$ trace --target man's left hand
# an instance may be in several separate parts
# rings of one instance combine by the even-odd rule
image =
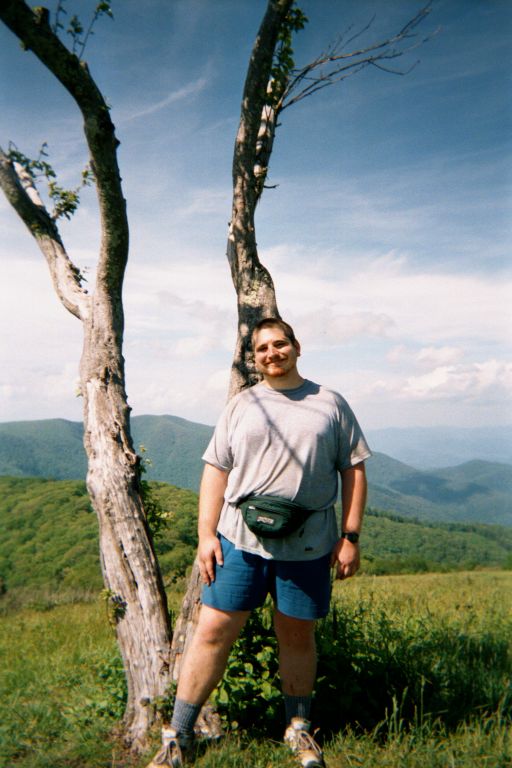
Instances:
[[[360,567],[360,557],[359,544],[354,544],[342,537],[336,544],[333,550],[331,560],[331,567],[336,567],[336,579],[345,579],[354,575]]]

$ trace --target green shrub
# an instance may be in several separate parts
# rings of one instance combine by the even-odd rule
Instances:
[[[272,627],[272,604],[269,600],[262,609],[253,611],[239,638],[234,644],[223,679],[214,693],[214,703],[225,724],[232,728],[250,729],[253,733],[260,729],[267,734],[279,735],[282,730],[282,697],[278,675],[277,644]]]

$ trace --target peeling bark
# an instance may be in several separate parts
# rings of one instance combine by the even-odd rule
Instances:
[[[101,560],[103,576],[114,618],[117,637],[124,664],[128,686],[128,701],[124,719],[127,739],[135,749],[143,748],[147,731],[155,714],[147,704],[165,693],[170,679],[169,661],[170,629],[165,592],[146,521],[140,490],[139,473],[139,459],[134,450],[129,428],[129,408],[124,387],[123,359],[120,353],[122,336],[117,333],[110,305],[95,297],[91,318],[84,328],[84,348],[80,368],[82,393],[84,397],[84,442],[88,458],[87,486],[99,523]]]
[[[196,561],[188,581],[186,594],[182,602],[180,613],[174,627],[170,661],[170,665],[174,682],[178,681],[180,675],[183,658],[190,642],[197,622],[197,618],[200,605],[200,599],[201,583],[199,569]]]

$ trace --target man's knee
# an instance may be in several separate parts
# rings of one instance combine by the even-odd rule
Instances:
[[[203,605],[201,607],[197,626],[195,634],[196,640],[203,644],[210,646],[231,646],[238,636],[247,619],[249,611],[237,611],[231,612],[218,610],[209,606]]]

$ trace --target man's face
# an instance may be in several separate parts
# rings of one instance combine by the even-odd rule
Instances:
[[[256,332],[253,338],[253,347],[256,370],[265,377],[276,378],[285,376],[296,369],[297,358],[300,354],[300,346],[298,342],[292,343],[278,325],[263,328]]]

